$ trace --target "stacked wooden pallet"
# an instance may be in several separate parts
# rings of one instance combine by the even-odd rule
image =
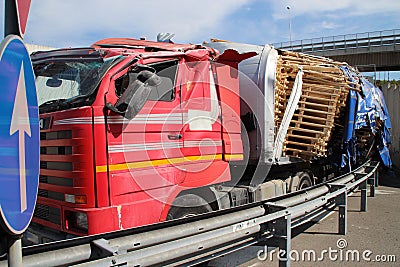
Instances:
[[[327,144],[330,139],[333,128],[337,124],[343,123],[338,120],[341,109],[345,106],[348,93],[351,88],[351,84],[340,68],[346,63],[336,62],[326,58],[316,57],[298,53],[286,51],[281,51],[278,60],[276,78],[275,109],[275,128],[279,129],[293,86],[295,79],[300,67],[303,69],[302,88],[302,94],[296,111],[291,120],[283,146],[282,156],[296,156],[307,160],[320,156],[325,156],[327,151]]]

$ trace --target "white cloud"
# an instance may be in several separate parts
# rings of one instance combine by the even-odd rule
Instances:
[[[100,37],[126,37],[137,38],[145,36],[153,40],[159,32],[171,32],[176,34],[176,41],[187,41],[204,36],[206,31],[211,31],[223,26],[224,18],[253,0],[204,0],[200,1],[194,0],[176,0],[162,1],[152,0],[140,1],[118,0],[111,1],[107,0],[71,0],[65,1],[43,0],[32,1],[29,20],[27,28],[26,41],[48,45],[68,46],[89,45]]]
[[[383,12],[398,12],[400,9],[400,1],[386,0],[337,0],[333,1],[321,0],[298,0],[276,1],[269,0],[273,6],[273,19],[280,19],[287,18],[289,14],[285,6],[290,6],[291,16],[314,15],[319,15],[336,13],[337,17],[342,17],[368,15]]]
[[[324,29],[334,29],[339,27],[341,26],[337,24],[332,22],[324,21],[321,24],[321,28]]]

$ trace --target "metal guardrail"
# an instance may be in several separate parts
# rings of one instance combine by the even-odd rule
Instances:
[[[370,195],[374,197],[378,176],[377,170],[379,163],[375,162],[368,162],[350,173],[339,177],[323,184],[318,185],[264,202],[250,204],[246,206],[206,214],[196,217],[187,218],[149,226],[112,233],[69,240],[36,246],[24,248],[23,253],[23,266],[148,266],[152,265],[161,266],[191,266],[261,242],[276,246],[285,251],[290,251],[291,243],[291,229],[317,218],[339,206],[339,234],[346,234],[347,228],[347,193],[358,188],[361,190],[361,211],[366,211],[367,205],[367,184],[370,183]],[[280,258],[279,266],[289,266],[290,258],[285,259]],[[0,266],[7,266],[7,260],[2,260]]]
[[[272,44],[274,47],[299,52],[308,53],[330,51],[363,48],[368,48],[369,51],[373,47],[383,47],[394,46],[392,47],[400,46],[400,29],[395,29],[391,30],[379,31],[333,36],[316,38],[300,40],[296,40],[291,42],[281,42]]]

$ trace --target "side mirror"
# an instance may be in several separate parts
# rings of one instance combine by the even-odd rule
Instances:
[[[119,114],[123,115],[128,119],[133,119],[139,112],[143,107],[153,87],[159,85],[161,82],[161,78],[154,73],[148,70],[143,70],[138,73],[136,80],[129,84],[127,88],[123,93],[114,106],[110,103],[106,103],[106,107],[115,112]]]

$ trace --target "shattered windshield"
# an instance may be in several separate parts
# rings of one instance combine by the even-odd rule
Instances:
[[[38,103],[41,108],[45,106],[55,106],[48,109],[53,110],[58,109],[61,107],[69,107],[72,102],[75,104],[85,104],[86,99],[95,91],[105,73],[119,57],[113,57],[102,60],[103,58],[90,59],[80,58],[46,61],[34,64],[34,68],[36,76],[36,84],[38,99]]]

